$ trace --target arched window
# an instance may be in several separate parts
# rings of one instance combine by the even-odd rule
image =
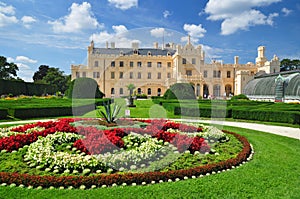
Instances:
[[[137,90],[138,94],[141,94],[141,88],[138,88]]]
[[[160,96],[161,94],[161,88],[158,88],[157,92],[157,96]]]
[[[115,94],[115,89],[113,88],[111,88],[111,94]]]
[[[232,86],[230,85],[225,85],[225,90],[227,98],[232,92]]]
[[[148,88],[147,93],[149,95],[151,95],[151,88]]]
[[[207,84],[204,84],[203,87],[203,96],[204,98],[208,98],[209,94],[209,88]]]
[[[216,97],[220,97],[221,96],[220,91],[220,85],[216,84],[218,85],[214,85],[213,88],[213,96]]]
[[[196,96],[200,96],[200,84],[197,84],[196,87]]]

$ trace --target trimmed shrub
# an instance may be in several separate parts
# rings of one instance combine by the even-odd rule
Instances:
[[[37,96],[41,96],[45,94],[53,94],[56,92],[55,91],[51,85],[47,84],[38,84],[34,83],[26,82],[11,80],[6,80],[0,79],[0,95],[5,95],[12,94],[13,96],[22,95],[27,95],[31,96],[35,95]]]
[[[192,85],[187,83],[175,83],[177,84],[173,84],[165,93],[163,97],[166,99],[177,99],[181,100],[188,99],[196,99],[195,93],[194,89]]]
[[[98,98],[102,98],[104,97],[104,93],[101,92],[97,83],[94,79],[88,78],[78,78],[74,80],[73,80],[70,85],[68,90],[67,93],[68,98],[76,98],[85,99],[83,98],[89,99]]]
[[[261,121],[278,122],[285,123],[300,124],[300,113],[298,112],[275,111],[269,110],[253,110],[237,109],[233,109],[232,112],[232,118],[236,119],[240,119],[255,120]]]
[[[226,118],[231,117],[231,109],[217,108],[212,109],[209,107],[202,107],[198,108],[190,107],[185,107],[175,106],[174,109],[174,115],[179,115],[197,117],[205,117],[222,118]]]
[[[246,95],[242,94],[241,94],[234,96],[230,99],[233,100],[249,100],[249,99]]]
[[[0,119],[6,119],[8,114],[7,109],[0,109]]]

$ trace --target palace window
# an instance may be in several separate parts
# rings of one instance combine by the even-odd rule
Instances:
[[[182,64],[186,64],[187,62],[186,58],[182,58]]]
[[[171,73],[167,73],[167,78],[171,78]]]
[[[161,72],[158,72],[157,79],[161,79]]]
[[[157,62],[157,68],[161,68],[162,66],[162,62]]]
[[[186,70],[186,75],[188,76],[192,76],[192,70]]]
[[[167,62],[167,67],[171,67],[171,62]]]
[[[119,78],[122,79],[123,79],[123,72],[120,72],[119,74]]]
[[[231,78],[231,71],[227,71],[227,78]]]
[[[82,75],[82,77],[86,77],[86,72],[83,72]]]
[[[93,78],[100,78],[100,72],[93,72]]]
[[[192,64],[196,64],[196,58],[192,58]]]
[[[152,67],[152,62],[147,62],[147,67]]]
[[[142,62],[137,62],[137,66],[140,67],[142,67]]]
[[[147,90],[147,94],[150,95],[151,95],[152,91],[151,93],[151,88],[148,88]]]
[[[123,88],[120,88],[119,90],[119,94],[122,95],[123,95]]]
[[[111,88],[111,94],[115,94],[115,89],[113,88]]]
[[[120,67],[124,67],[124,62],[122,61],[120,61],[119,64]]]
[[[76,72],[76,78],[80,78],[80,73],[78,72]]]
[[[141,79],[141,72],[138,72],[138,79]]]
[[[208,76],[207,69],[206,71],[205,69],[203,74],[204,78],[207,78]]]
[[[97,61],[95,61],[94,66],[94,67],[98,67],[99,62]]]
[[[141,88],[138,88],[137,90],[138,94],[142,94]]]
[[[133,67],[134,66],[134,62],[130,61],[130,67]]]
[[[219,70],[217,74],[217,77],[220,78],[221,76],[221,71]]]
[[[219,69],[218,71],[214,70],[213,73],[213,77],[216,78],[220,78],[221,76],[221,72]]]
[[[151,79],[151,72],[148,72],[147,78],[150,79]]]
[[[115,79],[115,72],[111,72],[111,79]]]
[[[115,67],[115,61],[112,61],[111,63],[111,67]]]
[[[131,80],[132,78],[133,80],[133,72],[130,72],[130,76],[129,74]]]

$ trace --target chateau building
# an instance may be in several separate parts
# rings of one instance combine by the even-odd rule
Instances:
[[[128,96],[129,92],[126,86],[133,83],[136,87],[135,94],[145,94],[149,96],[162,96],[164,93],[172,84],[185,82],[193,85],[196,96],[200,96],[204,98],[211,97],[217,98],[227,96],[231,94],[241,94],[245,85],[259,73],[274,73],[280,71],[280,63],[278,57],[274,55],[274,58],[269,62],[265,56],[265,46],[258,47],[258,55],[254,63],[240,64],[238,56],[234,56],[234,64],[225,64],[219,61],[213,61],[210,63],[205,63],[205,54],[201,45],[197,46],[192,45],[189,38],[187,44],[184,46],[172,44],[167,44],[160,48],[157,42],[155,42],[153,48],[139,48],[138,43],[132,43],[132,48],[117,48],[113,41],[110,46],[106,43],[106,48],[95,48],[93,40],[88,47],[87,65],[71,65],[72,80],[81,77],[87,77],[95,79],[98,82],[100,90],[104,93],[106,97],[117,97]]]

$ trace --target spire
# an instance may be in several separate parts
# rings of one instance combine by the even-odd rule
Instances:
[[[191,38],[189,34],[188,36],[188,43],[190,46],[191,42]]]

